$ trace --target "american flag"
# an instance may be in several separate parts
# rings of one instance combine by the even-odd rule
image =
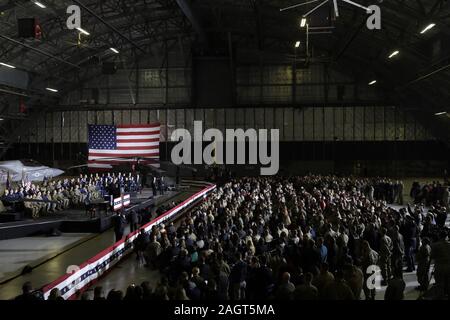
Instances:
[[[129,162],[139,158],[153,158],[159,161],[160,123],[155,124],[123,125],[89,125],[89,141],[88,164],[88,168],[111,168],[111,165],[123,162]],[[142,162],[159,167],[158,161],[153,162],[147,159]]]

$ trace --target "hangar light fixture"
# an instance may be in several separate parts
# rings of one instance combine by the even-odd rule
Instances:
[[[53,88],[48,87],[45,89],[52,92],[56,92],[54,93],[58,92],[58,90]]]
[[[77,29],[77,30],[84,34],[88,36],[90,35],[90,33],[80,27],[75,29]]]
[[[47,8],[46,7],[45,5],[40,2],[36,1],[34,1],[34,4],[39,7],[43,9]]]
[[[399,51],[397,50],[393,52],[389,55],[389,59],[390,59],[398,55],[399,53]]]
[[[299,48],[301,43],[302,42],[298,41],[295,43],[295,48]]]
[[[300,27],[303,28],[306,26],[307,21],[305,17],[302,17],[300,24]]]
[[[12,65],[6,63],[0,62],[0,66],[1,64],[2,66],[10,68],[15,69],[16,67]]]
[[[278,11],[282,12],[288,10],[294,9],[299,7],[304,6],[321,1],[323,1],[321,3],[317,5],[311,10],[306,14],[303,16],[305,17],[317,10],[317,9],[330,2],[333,2],[334,11],[335,15],[336,18],[340,16],[339,12],[338,1],[339,0],[311,0],[305,2],[299,3],[283,8],[282,8]],[[354,6],[362,9],[366,12],[370,12],[370,9],[358,3],[351,0],[341,0],[341,1]]]
[[[423,34],[430,30],[436,26],[436,24],[432,23],[428,25],[419,33],[422,34]]]
[[[444,111],[442,112],[438,112],[434,114],[437,116],[444,115],[448,113]]]
[[[120,52],[116,49],[111,47],[110,50],[115,53],[117,54]]]
[[[373,85],[377,83],[377,80],[372,80],[374,81],[369,82],[369,85]]]

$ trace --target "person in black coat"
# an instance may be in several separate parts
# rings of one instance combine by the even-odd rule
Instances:
[[[126,222],[125,216],[124,216],[123,212],[119,212],[115,219],[115,222],[114,229],[116,240],[116,242],[122,239],[123,238]]]
[[[405,253],[407,264],[407,272],[415,271],[415,255],[417,243],[417,232],[418,234],[417,226],[412,217],[408,214],[406,217],[405,222],[403,226],[403,233],[405,249]]]
[[[153,175],[151,184],[152,192],[153,197],[157,195],[157,183],[155,175],[154,177]]]
[[[247,276],[247,265],[242,259],[242,254],[237,252],[236,257],[237,262],[234,265],[231,270],[230,277],[230,282],[232,286],[233,298],[235,300],[245,300],[245,289],[246,285],[245,280]]]
[[[161,195],[164,195],[165,187],[164,177],[159,177],[158,181],[157,179],[157,184],[159,191]]]
[[[134,245],[135,251],[137,255],[137,259],[140,264],[144,265],[146,264],[145,253],[150,242],[150,237],[148,233],[143,229],[142,228],[134,243]]]
[[[130,232],[133,232],[138,229],[139,223],[139,217],[138,213],[134,210],[132,210],[129,215],[130,228]]]
[[[32,285],[31,282],[25,282],[22,287],[22,294],[16,297],[15,300],[20,301],[37,301],[39,300],[33,293]]]

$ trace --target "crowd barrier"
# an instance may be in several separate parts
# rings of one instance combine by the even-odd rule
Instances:
[[[158,225],[171,218],[179,212],[187,207],[191,204],[199,199],[204,198],[217,187],[214,185],[209,185],[190,197],[175,207],[169,210],[162,215],[143,226],[139,229],[128,235],[123,239],[102,251],[92,258],[83,263],[73,270],[57,279],[51,283],[42,288],[45,299],[47,299],[52,289],[57,287],[61,292],[61,296],[65,299],[73,299],[76,293],[83,290],[109,270],[117,263],[128,254],[132,252],[133,242],[136,238],[141,230],[150,231],[153,226]]]

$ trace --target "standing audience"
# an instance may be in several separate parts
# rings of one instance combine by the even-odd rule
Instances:
[[[448,296],[450,275],[450,246],[445,222],[437,224],[437,213],[448,215],[448,210],[437,202],[427,211],[420,204],[397,209],[387,204],[398,201],[402,184],[385,179],[362,179],[311,175],[302,177],[267,177],[234,179],[220,186],[194,210],[184,215],[177,228],[173,225],[155,227],[150,231],[148,245],[139,245],[139,252],[145,256],[147,265],[160,271],[163,276],[153,291],[146,285],[136,292],[136,287],[130,287],[125,297],[150,297],[156,300],[228,300],[278,299],[283,300],[342,300],[375,299],[379,287],[370,284],[375,272],[380,269],[386,288],[385,300],[400,300],[404,298],[405,284],[402,273],[416,269],[421,291],[429,286],[428,270],[434,261],[436,286],[441,288],[442,297]],[[108,300],[119,299],[123,293],[114,291],[108,294]]]

